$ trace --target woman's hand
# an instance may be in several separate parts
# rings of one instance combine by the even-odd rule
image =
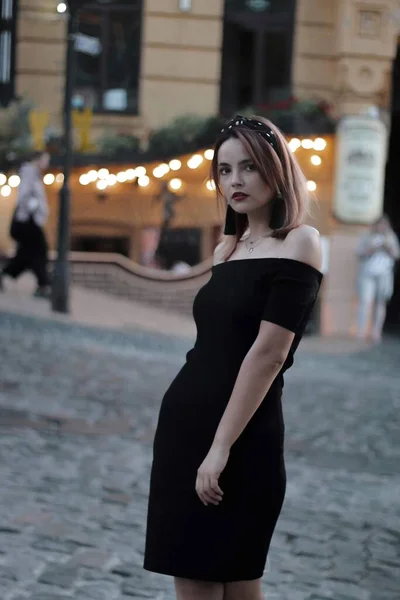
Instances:
[[[217,505],[222,501],[223,493],[219,486],[218,481],[221,474],[225,468],[230,454],[229,448],[214,443],[206,457],[198,470],[196,482],[196,491],[201,501],[202,501],[206,507],[209,503]]]

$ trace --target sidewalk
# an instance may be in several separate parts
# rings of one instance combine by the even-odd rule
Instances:
[[[150,332],[191,338],[195,336],[195,327],[192,319],[149,306],[132,301],[119,299],[114,296],[76,286],[71,286],[70,315],[65,315],[52,312],[50,302],[33,298],[34,282],[30,275],[26,275],[16,282],[6,280],[4,292],[0,294],[0,311],[6,311],[23,315],[55,320],[66,323],[73,323],[96,327],[109,328],[126,331],[130,329],[137,328]]]
[[[137,329],[151,333],[194,339],[196,334],[196,328],[193,320],[185,315],[181,315],[132,301],[117,298],[111,295],[75,286],[71,290],[71,312],[67,315],[52,312],[50,303],[44,300],[33,298],[34,282],[29,273],[16,282],[6,280],[5,285],[5,291],[0,294],[0,311],[4,311],[22,315],[43,318],[65,323],[74,323],[88,326],[127,331]],[[349,337],[345,338],[310,336],[303,339],[300,349],[312,352],[336,355],[341,354],[350,354],[361,351],[365,346],[358,341]]]
[[[14,289],[0,299],[0,344],[3,353],[0,363],[0,600],[174,600],[173,580],[143,571],[148,489],[155,431],[162,397],[181,366],[191,340],[168,327],[168,336],[136,328],[143,324],[130,304],[124,316],[121,302],[74,290],[74,316],[53,319],[46,303],[30,300],[30,289]],[[272,543],[262,589],[269,600],[399,600],[397,571],[400,475],[398,366],[400,362],[400,341],[387,339],[381,346],[350,354],[343,342],[306,338],[303,348],[314,346],[318,351],[300,351],[285,380],[284,400],[287,491],[283,509]],[[159,312],[143,309],[144,326],[162,327]],[[76,323],[76,312],[95,324],[107,317],[108,328],[90,327]],[[41,319],[14,313],[22,308],[34,310]],[[318,350],[323,347],[342,350],[335,355]],[[79,298],[86,298],[86,308],[79,307]],[[10,312],[1,312],[5,304]]]

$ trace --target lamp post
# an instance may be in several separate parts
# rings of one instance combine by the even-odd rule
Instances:
[[[63,3],[67,5],[68,13],[67,43],[63,122],[64,126],[64,180],[59,196],[59,214],[58,229],[57,258],[54,266],[52,292],[52,311],[64,313],[69,313],[69,261],[70,223],[70,192],[69,181],[72,164],[72,120],[71,107],[74,84],[74,71],[75,55],[74,48],[77,25],[77,12],[84,2],[81,0],[69,0]]]

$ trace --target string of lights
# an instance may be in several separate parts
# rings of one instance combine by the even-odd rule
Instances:
[[[117,185],[136,181],[139,188],[146,188],[155,180],[160,180],[171,174],[177,175],[184,165],[181,159],[175,158],[166,163],[160,163],[149,172],[149,168],[141,165],[112,173],[107,168],[91,169],[87,172],[80,175],[79,180],[80,185],[85,186],[94,185],[98,191],[103,192],[108,188]],[[301,149],[320,153],[324,151],[327,145],[326,140],[319,137],[315,139],[307,138],[301,139],[294,137],[287,143],[293,153]],[[0,195],[4,197],[10,196],[13,189],[18,187],[20,183],[20,178],[16,173],[8,176],[0,172]],[[202,154],[198,153],[191,156],[186,162],[187,167],[193,170],[198,169],[205,162],[213,159],[214,153],[213,149],[207,149]],[[63,184],[63,173],[48,173],[43,176],[43,181],[46,186],[50,186],[54,184]],[[181,178],[174,176],[168,182],[169,188],[173,191],[178,191],[185,185]],[[320,155],[313,153],[309,160],[313,166],[321,166],[323,161]],[[213,180],[207,178],[205,185],[208,191],[213,192],[216,188]],[[316,192],[317,186],[315,181],[309,179],[307,183],[309,191]]]

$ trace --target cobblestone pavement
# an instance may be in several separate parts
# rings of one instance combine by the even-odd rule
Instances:
[[[0,599],[5,600],[116,600],[145,599],[173,600],[172,580],[145,572],[141,569],[145,530],[146,501],[154,426],[163,392],[178,370],[190,342],[142,333],[121,334],[8,315],[0,313],[0,478]],[[287,497],[270,552],[269,569],[265,576],[265,590],[269,600],[398,600],[400,596],[399,566],[400,562],[400,483],[399,388],[400,340],[389,340],[381,347],[346,356],[299,352],[296,364],[288,375],[284,401],[287,429],[286,453],[288,476]]]

